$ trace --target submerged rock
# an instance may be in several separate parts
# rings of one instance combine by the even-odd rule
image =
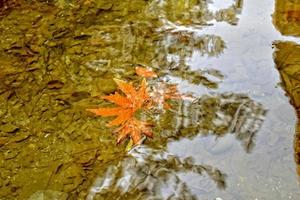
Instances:
[[[297,165],[297,171],[300,177],[300,63],[300,45],[292,42],[279,42],[279,41],[275,43],[276,50],[274,54],[276,66],[280,74],[282,87],[283,87],[290,99],[291,104],[294,106],[298,116],[298,122],[296,126],[296,131],[294,141],[295,157],[295,161]]]
[[[9,124],[2,125],[0,126],[0,130],[6,133],[13,133],[19,130],[19,127],[18,127],[14,125],[9,123]]]
[[[273,21],[275,26],[279,31],[281,34],[291,36],[289,35],[296,36],[300,36],[300,1],[298,0],[277,0],[276,2],[275,11],[273,17]]]
[[[65,193],[57,191],[48,190],[44,190],[42,191],[38,191],[30,196],[28,199],[29,200],[66,200],[68,195]]]

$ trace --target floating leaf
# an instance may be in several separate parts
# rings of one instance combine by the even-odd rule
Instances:
[[[153,69],[141,67],[136,67],[135,70],[137,75],[142,77],[149,78],[153,78],[157,77],[157,74],[156,73],[151,70]]]
[[[168,84],[164,82],[161,82],[154,88],[151,94],[151,98],[152,104],[154,104],[163,105],[165,109],[169,109],[171,108],[169,104],[168,105],[167,100],[172,99],[182,99],[182,95],[178,92],[177,85],[175,84]]]
[[[129,136],[132,138],[134,146],[140,141],[142,133],[150,137],[152,134],[151,129],[147,128],[147,123],[139,121],[134,118],[134,115],[137,110],[142,108],[146,103],[149,97],[147,90],[147,84],[145,79],[143,80],[139,89],[137,91],[133,86],[133,85],[118,79],[114,79],[120,90],[126,95],[123,96],[117,92],[114,94],[108,96],[104,96],[103,99],[107,100],[117,105],[119,107],[108,108],[88,109],[86,110],[95,114],[106,117],[109,116],[118,116],[107,125],[110,126],[117,126],[121,125],[121,128],[118,129],[119,135],[117,141],[119,143],[124,139]]]
[[[139,144],[141,143],[142,135],[145,135],[152,138],[153,133],[150,127],[149,128],[150,124],[146,122],[140,121],[134,118],[131,118],[131,119],[126,122],[128,123],[126,123],[118,129],[117,130],[119,133],[117,141],[117,143],[121,143],[122,141],[128,137],[130,137],[132,140],[134,145]]]
[[[181,99],[181,95],[177,89],[177,85],[173,84],[168,84],[164,82],[159,82],[159,84],[152,86],[148,88],[147,85],[146,79],[143,79],[141,83],[139,88],[137,89],[130,83],[118,79],[114,79],[119,89],[125,95],[122,95],[117,92],[113,94],[103,97],[103,99],[107,100],[117,105],[117,107],[108,108],[88,109],[86,110],[94,113],[94,114],[106,117],[109,116],[118,116],[107,125],[112,126],[120,126],[116,131],[118,134],[117,142],[118,144],[127,138],[131,138],[133,145],[141,144],[143,135],[147,137],[152,137],[153,134],[149,123],[136,119],[134,116],[139,109],[148,109],[152,108],[156,105],[163,105],[165,109],[169,109],[170,105],[165,100],[172,99]],[[137,68],[138,73],[144,75],[148,73],[146,70]],[[148,90],[152,89],[151,94],[148,94]]]
[[[122,96],[118,93],[116,92],[115,94],[107,96],[105,96],[102,98],[110,101],[122,107],[122,108],[126,108],[130,107],[132,102],[126,97]]]

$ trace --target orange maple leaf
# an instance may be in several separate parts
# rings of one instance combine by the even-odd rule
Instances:
[[[152,89],[151,94],[149,95],[146,81],[147,80],[143,79],[139,88],[137,89],[130,83],[117,79],[115,79],[118,88],[123,94],[116,92],[113,94],[103,97],[103,99],[107,100],[117,105],[116,107],[107,108],[87,109],[89,111],[97,115],[104,116],[116,116],[116,118],[109,122],[107,126],[121,126],[115,131],[119,133],[118,134],[117,143],[119,144],[125,139],[129,137],[132,139],[134,145],[141,143],[142,136],[152,137],[153,134],[149,123],[136,119],[134,116],[137,110],[142,109],[150,109],[153,104],[157,105],[163,105],[166,109],[170,108],[170,107],[166,100],[171,99],[181,99],[181,94],[179,93],[175,84],[168,84],[164,82],[161,82],[157,85],[148,89]],[[137,72],[140,76],[147,77],[154,77],[155,72],[148,71],[143,68],[136,68]]]
[[[164,82],[162,82],[154,88],[152,92],[151,97],[152,104],[156,104],[161,105],[166,109],[170,109],[171,107],[166,101],[170,99],[182,99],[182,95],[178,92],[177,85],[175,84],[168,84]]]
[[[116,92],[113,94],[108,96],[104,96],[103,99],[107,100],[116,104],[118,107],[109,108],[87,109],[88,111],[92,112],[97,115],[104,116],[118,116],[107,125],[111,126],[116,126],[120,125],[124,123],[128,120],[133,117],[134,113],[143,106],[149,97],[147,92],[146,89],[146,85],[147,85],[145,80],[143,80],[139,89],[137,91],[133,86],[133,85],[121,80],[115,79],[116,84],[117,82],[118,88],[127,96],[123,96]]]
[[[149,127],[150,125],[149,123],[142,121],[140,121],[134,118],[134,117],[130,119],[127,122],[115,131],[119,132],[119,133],[117,141],[118,144],[128,137],[130,137],[132,140],[134,145],[139,144],[141,143],[142,135],[143,134],[147,136],[148,137],[152,138],[153,133],[152,132],[151,128]]]
[[[153,78],[157,77],[157,74],[156,73],[151,70],[153,69],[141,67],[136,67],[135,70],[137,75],[142,77],[149,78]]]

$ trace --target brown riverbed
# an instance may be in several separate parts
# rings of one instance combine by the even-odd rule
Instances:
[[[0,200],[18,199],[22,200],[53,199],[95,200],[102,199],[233,199],[300,199],[297,170],[299,163],[299,135],[296,130],[297,116],[294,108],[299,109],[299,43],[299,0],[284,1],[234,0],[230,1],[174,0],[113,0],[17,0],[2,2],[0,10]],[[192,95],[193,99],[177,99],[170,101],[171,108],[148,116],[152,121],[153,139],[146,138],[143,144],[128,151],[128,140],[117,146],[115,129],[107,126],[108,118],[97,117],[85,110],[89,108],[104,107],[112,105],[100,97],[117,91],[114,78],[138,84],[140,79],[135,72],[135,66],[149,67],[159,76],[148,82],[154,84],[164,81],[177,85],[180,93]]]

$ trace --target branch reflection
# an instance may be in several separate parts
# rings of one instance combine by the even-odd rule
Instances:
[[[234,134],[236,137],[242,144],[246,152],[250,152],[255,143],[254,141],[255,135],[260,129],[264,119],[266,111],[261,104],[254,101],[246,95],[238,94],[219,94],[221,95],[211,96],[205,95],[197,99],[193,103],[185,101],[177,105],[172,112],[169,112],[159,121],[161,134],[162,137],[170,137],[176,140],[183,138],[192,138],[199,134],[204,135],[215,135],[219,137],[223,136],[226,134]]]
[[[155,198],[162,199],[198,199],[191,191],[187,184],[181,179],[180,174],[183,175],[189,173],[202,175],[204,173],[217,184],[218,188],[225,188],[225,175],[219,170],[207,165],[196,165],[191,157],[181,159],[162,150],[155,149],[144,146],[139,146],[130,152],[131,157],[125,159],[116,166],[110,166],[107,170],[105,176],[97,178],[89,192],[87,199],[90,200],[94,200],[112,198],[122,195],[118,198],[125,199],[135,198],[140,199],[151,199]]]

